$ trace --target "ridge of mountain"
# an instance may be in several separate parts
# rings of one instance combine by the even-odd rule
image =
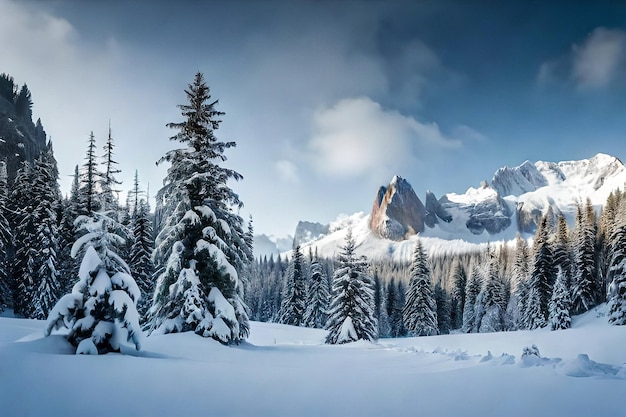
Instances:
[[[399,260],[409,260],[418,234],[429,251],[462,252],[472,250],[478,245],[485,245],[491,242],[513,240],[518,232],[525,238],[531,237],[541,216],[551,207],[555,213],[562,213],[572,226],[577,205],[589,199],[594,206],[602,207],[611,191],[625,186],[626,182],[626,167],[618,158],[600,153],[591,158],[574,161],[551,162],[539,161],[534,163],[526,161],[516,167],[504,167],[497,170],[490,183],[484,182],[479,188],[469,188],[464,194],[448,193],[438,199],[430,191],[426,192],[426,205],[421,201],[408,181],[398,176],[393,177],[388,187],[379,188],[370,214],[360,213],[341,217],[330,225],[328,234],[320,236],[307,242],[300,242],[303,248],[309,247],[317,248],[321,256],[332,257],[339,251],[348,228],[352,229],[358,248],[357,252],[372,258],[393,258]]]

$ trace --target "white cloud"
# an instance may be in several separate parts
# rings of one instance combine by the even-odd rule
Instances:
[[[366,97],[339,100],[334,107],[321,109],[315,113],[313,123],[313,135],[308,145],[314,167],[320,172],[331,176],[354,177],[368,176],[380,180],[381,176],[388,176],[418,160],[417,155],[423,152],[425,154],[435,149],[446,149],[457,148],[461,145],[460,141],[446,137],[435,123],[424,124],[412,117],[402,115],[396,111],[383,109],[380,104]]]
[[[606,86],[613,81],[618,73],[619,66],[623,64],[624,56],[624,48],[626,44],[626,33],[620,30],[611,30],[603,28],[596,28],[589,36],[581,46],[574,46],[573,50],[574,58],[572,72],[572,76],[579,87],[586,88],[596,88]]]
[[[279,176],[280,180],[284,182],[297,184],[300,180],[298,175],[298,171],[296,165],[290,161],[284,160],[280,160],[275,163],[274,167]]]
[[[582,43],[573,45],[569,53],[559,58],[541,64],[538,74],[538,81],[542,83],[560,82],[566,80],[573,83],[578,89],[587,90],[604,88],[614,83],[622,75],[626,62],[626,31],[599,27],[593,30]]]

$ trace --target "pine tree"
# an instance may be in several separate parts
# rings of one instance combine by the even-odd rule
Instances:
[[[374,316],[374,295],[372,278],[367,274],[368,263],[364,257],[358,257],[355,253],[356,245],[350,229],[346,236],[346,242],[337,259],[338,266],[333,275],[332,293],[333,297],[328,313],[329,317],[326,328],[329,332],[326,339],[326,343],[333,344],[347,343],[361,339],[371,341],[377,339],[377,329],[378,325]]]
[[[60,250],[59,261],[60,293],[63,294],[71,291],[73,284],[71,277],[75,277],[78,273],[78,265],[70,256],[72,246],[77,237],[77,234],[74,226],[74,222],[78,216],[80,211],[80,190],[80,179],[78,166],[75,166],[74,176],[69,195],[62,203],[62,210],[60,223],[59,227],[60,231]]]
[[[7,167],[5,162],[0,162],[0,312],[4,311],[5,307],[13,306],[10,277],[11,277],[9,258],[13,237],[7,215],[8,201]]]
[[[609,300],[609,323],[617,325],[626,325],[626,201],[622,201],[615,217],[610,240],[611,253],[609,265],[609,272],[611,279],[608,296]]]
[[[456,315],[457,320],[452,325],[454,329],[460,329],[463,325],[463,309],[465,304],[466,298],[467,275],[464,267],[459,258],[457,259],[453,271],[452,278],[454,287],[453,288],[453,293],[457,308]]]
[[[329,296],[328,280],[323,267],[318,258],[317,252],[310,265],[310,277],[307,292],[306,309],[304,317],[304,326],[316,328],[324,328],[327,321],[327,315]]]
[[[306,285],[304,271],[304,260],[298,244],[292,251],[292,259],[289,266],[283,299],[280,313],[279,322],[285,324],[296,326],[304,325],[304,315],[306,308]]]
[[[33,302],[32,297],[34,293],[35,279],[34,261],[37,257],[36,250],[30,243],[35,239],[36,219],[32,215],[36,203],[31,194],[31,188],[34,181],[33,169],[30,163],[24,162],[21,168],[17,171],[11,196],[11,215],[10,219],[12,226],[15,251],[12,264],[12,274],[13,278],[12,287],[14,312],[17,316],[30,317],[33,312]]]
[[[504,322],[505,302],[503,294],[503,284],[498,272],[498,263],[495,256],[491,253],[488,268],[488,272],[482,293],[479,297],[482,301],[482,316],[477,319],[480,332],[495,332],[504,330]]]
[[[91,215],[100,209],[99,194],[97,184],[103,176],[97,168],[96,151],[96,144],[93,132],[91,132],[89,137],[86,157],[85,162],[82,167],[83,169],[79,179],[80,183],[78,196],[79,204],[79,214],[84,215]]]
[[[151,304],[151,297],[154,291],[154,285],[153,281],[154,267],[151,256],[153,250],[152,223],[150,216],[149,204],[142,198],[134,208],[131,225],[133,238],[129,256],[129,266],[132,274],[135,278],[141,293],[141,297],[137,305],[139,313],[142,317],[146,314]]]
[[[160,226],[153,258],[160,273],[155,290],[148,328],[150,332],[163,333],[193,331],[204,337],[211,337],[223,343],[237,343],[246,338],[249,332],[248,310],[243,300],[243,285],[239,276],[251,254],[244,240],[243,219],[233,210],[243,206],[238,196],[227,184],[230,179],[239,180],[243,177],[235,171],[219,166],[226,158],[223,151],[235,146],[235,142],[221,142],[214,135],[221,122],[220,118],[224,113],[216,110],[217,101],[212,101],[202,73],[197,73],[192,84],[185,91],[189,103],[179,106],[184,122],[167,124],[178,132],[171,139],[184,144],[186,148],[171,150],[159,161],[171,163],[163,187],[157,194],[157,222]]]
[[[549,241],[549,234],[548,216],[544,216],[542,219],[536,232],[534,243],[534,259],[530,275],[529,286],[529,295],[525,321],[528,325],[528,329],[534,329],[545,326],[547,322],[549,312],[548,307],[552,291],[552,286],[556,277],[553,254]],[[529,304],[539,302],[537,306]]]
[[[516,240],[516,253],[513,268],[512,287],[511,291],[512,295],[507,306],[507,315],[511,324],[511,330],[524,329],[528,329],[528,323],[525,322],[526,312],[528,301],[529,261],[529,250],[527,242],[518,234]]]
[[[451,321],[450,317],[451,307],[451,302],[450,298],[444,288],[438,282],[434,289],[434,297],[436,306],[437,324],[439,334],[449,334],[451,329]]]
[[[419,239],[413,252],[413,258],[411,266],[409,286],[406,295],[406,303],[402,312],[404,324],[411,335],[418,336],[428,336],[438,334],[437,317],[437,308],[434,297],[427,257]]]
[[[482,286],[482,277],[478,263],[473,265],[470,276],[467,282],[466,295],[466,300],[463,311],[463,322],[462,331],[466,333],[476,332],[476,308],[478,299]]]
[[[15,111],[18,116],[24,120],[29,122],[32,121],[32,106],[33,104],[31,94],[26,84],[24,84],[15,98]]]
[[[80,253],[84,253],[79,272],[78,281],[74,286],[71,293],[62,297],[50,313],[46,324],[45,335],[49,336],[52,330],[64,327],[70,329],[67,338],[77,349],[76,354],[99,354],[119,351],[121,343],[125,341],[132,342],[138,351],[141,346],[141,332],[136,304],[140,296],[140,291],[131,274],[128,265],[115,253],[115,247],[123,244],[124,240],[119,234],[119,223],[102,213],[95,213],[91,216],[80,216],[77,220],[77,226],[85,232],[72,246],[72,256],[76,257]]]
[[[570,302],[569,291],[566,285],[568,280],[563,270],[559,267],[553,293],[549,305],[549,316],[548,320],[551,330],[567,329],[571,326],[570,309]]]
[[[379,275],[375,272],[374,277],[374,286],[375,310],[375,314],[378,324],[378,334],[380,338],[386,338],[391,336],[391,327],[387,305],[387,294],[385,290],[385,286],[382,281]]]
[[[611,275],[610,266],[613,249],[614,251],[612,237],[618,220],[620,207],[624,198],[624,193],[619,189],[610,193],[605,204],[600,218],[597,241],[599,250],[598,257],[598,271],[602,279],[601,292],[605,295],[609,295],[609,286],[613,278]]]
[[[111,127],[109,122],[108,137],[104,149],[104,154],[102,163],[105,167],[104,171],[101,176],[100,181],[101,193],[100,191],[101,201],[100,206],[106,211],[111,210],[115,211],[119,210],[118,196],[119,190],[114,188],[122,183],[114,177],[122,171],[117,168],[118,162],[114,160],[114,150],[115,146],[113,140]]]
[[[32,195],[38,203],[30,215],[34,217],[35,229],[35,238],[30,245],[35,249],[32,253],[36,254],[36,258],[29,262],[33,269],[34,284],[31,298],[33,302],[31,318],[45,319],[60,296],[59,277],[57,267],[61,236],[58,228],[61,197],[58,182],[58,173],[57,164],[53,155],[52,144],[48,143],[47,148],[35,162],[33,168],[33,174]]]
[[[561,213],[558,217],[557,224],[556,238],[553,244],[553,255],[554,265],[556,268],[560,268],[564,276],[566,287],[570,287],[572,278],[573,258],[569,236],[569,231],[566,219]]]
[[[582,313],[590,309],[596,305],[596,295],[598,291],[596,283],[597,273],[595,251],[595,238],[596,234],[595,225],[595,214],[589,199],[584,210],[580,206],[577,208],[576,223],[576,256],[575,260],[576,268],[576,274],[574,278],[572,293],[572,309],[574,313]]]

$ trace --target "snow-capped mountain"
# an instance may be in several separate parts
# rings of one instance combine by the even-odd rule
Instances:
[[[351,216],[342,216],[329,226],[329,233],[306,243],[302,247],[316,247],[322,256],[334,256],[343,243],[347,229],[351,227],[358,246],[358,252],[373,258],[392,258],[398,260],[409,260],[418,232],[429,252],[453,252],[473,250],[476,245],[513,240],[518,232],[528,238],[534,233],[538,220],[551,206],[555,213],[562,213],[572,226],[577,204],[589,199],[594,206],[602,207],[611,191],[623,187],[626,183],[626,168],[620,160],[610,155],[599,154],[589,159],[554,163],[541,161],[533,163],[527,161],[516,167],[503,167],[495,173],[490,183],[484,182],[479,188],[469,188],[464,194],[448,193],[438,199],[430,192],[426,192],[426,205],[421,201],[407,180],[394,176],[388,187],[380,187],[376,195],[371,214],[357,213]]]

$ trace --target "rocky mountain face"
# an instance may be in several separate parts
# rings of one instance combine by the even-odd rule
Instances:
[[[0,74],[0,160],[6,162],[9,184],[13,181],[16,172],[24,161],[32,162],[41,152],[46,147],[46,134],[40,121],[33,123],[32,119],[30,93],[25,85],[19,91],[13,84],[12,78],[4,74]]]
[[[363,226],[353,224],[349,227],[360,231],[362,240],[371,249],[377,245],[376,240],[381,241],[380,245],[389,245],[380,239],[402,242],[419,232],[422,237],[449,240],[462,240],[473,243],[485,243],[497,240],[512,240],[518,232],[527,237],[533,234],[541,217],[551,208],[555,215],[563,214],[572,226],[577,205],[589,199],[596,207],[603,206],[610,192],[626,186],[626,168],[620,160],[610,155],[599,154],[591,158],[577,161],[523,163],[516,167],[503,167],[495,173],[490,183],[484,182],[479,188],[469,188],[465,194],[449,193],[438,199],[433,193],[426,191],[425,205],[416,194],[409,182],[401,177],[395,176],[388,186],[379,187],[370,215],[362,217]],[[333,227],[327,237],[320,236],[315,242],[323,246],[324,242],[341,242],[331,236],[343,231]],[[380,249],[380,253],[387,253],[392,249]]]
[[[395,175],[388,187],[381,186],[378,191],[372,209],[370,219],[370,229],[380,237],[396,241],[405,239],[410,236],[424,231],[426,215],[426,208],[417,196],[408,181]]]

